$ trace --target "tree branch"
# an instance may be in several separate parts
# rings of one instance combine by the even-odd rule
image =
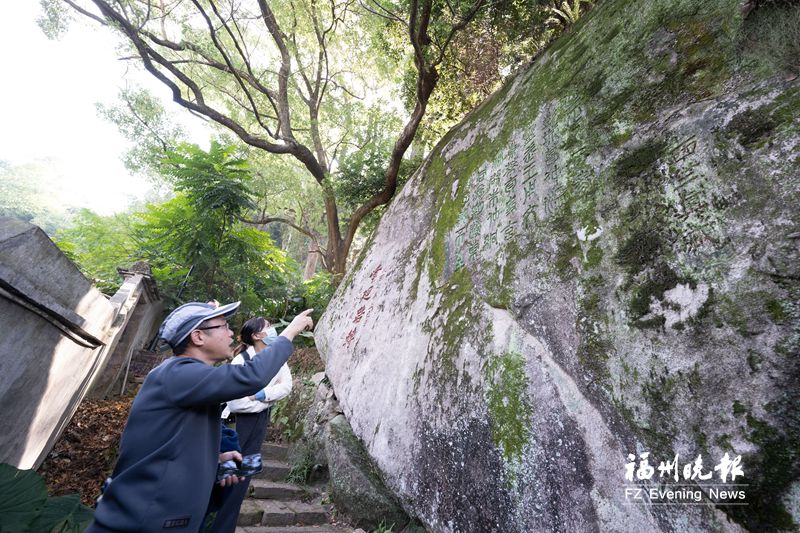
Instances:
[[[116,11],[104,0],[92,0],[99,8],[104,17],[117,26],[128,38],[139,53],[146,70],[171,89],[174,101],[184,107],[207,117],[233,131],[243,141],[252,146],[260,148],[272,153],[281,154],[294,153],[298,148],[292,144],[276,144],[251,134],[242,125],[205,103],[202,91],[196,83],[143,40],[130,23],[121,13]],[[195,101],[185,99],[179,86],[155,65],[160,65],[187,87],[190,92],[194,95]]]
[[[156,139],[161,145],[163,151],[166,153],[170,147],[170,145],[166,140],[162,138],[160,134],[153,128],[150,125],[137,111],[128,98],[125,98],[125,102],[127,107],[135,119],[141,123]]]
[[[178,43],[161,38],[147,31],[141,31],[142,34],[156,44],[174,51],[181,52],[188,51],[196,54],[203,58],[204,62],[196,62],[199,64],[204,64],[221,72],[228,73],[234,73],[247,81],[254,88],[264,94],[277,114],[277,105],[275,101],[277,96],[274,90],[267,87],[260,82],[260,76],[256,76],[252,71],[244,72],[236,69],[232,69],[226,64],[218,62],[211,57],[201,48],[193,43],[182,41]],[[193,60],[171,60],[172,64],[188,63]],[[278,138],[269,129],[268,134],[274,138]]]
[[[449,33],[443,44],[439,46],[440,52],[436,60],[431,63],[434,66],[438,65],[443,61],[446,50],[456,33],[466,27],[469,22],[474,19],[480,9],[484,5],[484,0],[475,0],[470,9],[460,22],[453,24]]]
[[[376,0],[369,0],[372,4],[376,5],[378,10],[369,7],[364,0],[359,0],[359,5],[370,13],[381,18],[399,23],[405,26],[409,26],[406,20],[392,12],[383,6]]]
[[[270,134],[270,128],[263,121],[257,105],[238,73],[225,49],[219,40],[215,29],[210,18],[203,8],[197,0],[191,0],[207,23],[208,28],[212,41],[219,52],[230,71],[233,75],[244,94],[250,104],[250,110],[254,115],[259,125]],[[222,18],[213,0],[208,0],[213,11],[224,27],[246,65],[248,72],[252,77],[252,73],[244,55],[235,38],[225,22]]]
[[[101,25],[106,26],[108,25],[106,21],[102,18],[86,10],[80,6],[76,4],[71,0],[62,0],[74,9],[85,16],[100,23]]]
[[[349,221],[344,246],[349,249],[358,227],[365,216],[378,206],[388,203],[396,192],[398,175],[403,157],[414,138],[424,115],[431,95],[438,81],[436,67],[442,59],[446,48],[455,33],[465,27],[476,15],[484,0],[476,0],[463,19],[452,27],[437,60],[430,64],[425,60],[425,49],[432,44],[428,32],[432,10],[432,0],[423,0],[421,7],[417,0],[411,0],[409,10],[409,36],[415,52],[415,64],[418,73],[416,91],[417,97],[415,107],[403,130],[395,143],[384,177],[384,186],[381,190],[355,210]]]
[[[288,218],[277,216],[267,216],[263,215],[257,219],[248,219],[237,215],[237,219],[244,223],[255,225],[264,225],[275,222],[283,223],[289,226],[312,239],[317,245],[318,248],[323,249],[319,244],[319,234],[315,232],[310,228],[302,227]]]
[[[263,21],[279,50],[281,57],[281,64],[278,75],[278,81],[277,110],[279,119],[278,128],[278,133],[288,140],[294,141],[294,137],[292,132],[288,96],[288,85],[291,68],[291,61],[288,49],[286,45],[284,36],[272,11],[265,0],[258,0],[258,4],[261,11]]]

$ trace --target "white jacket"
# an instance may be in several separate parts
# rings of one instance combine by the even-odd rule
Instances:
[[[227,402],[227,407],[222,411],[221,418],[227,418],[231,412],[236,413],[256,413],[264,411],[268,408],[275,402],[287,396],[292,391],[292,376],[288,364],[283,364],[279,371],[263,390],[266,396],[264,400],[252,400],[248,397],[232,400]],[[238,365],[242,365],[245,361],[242,355],[238,354],[233,360],[231,364]],[[250,346],[245,350],[251,357],[255,356],[256,352],[254,347]]]

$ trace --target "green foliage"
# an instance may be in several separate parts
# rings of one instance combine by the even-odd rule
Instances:
[[[109,24],[121,37],[120,55],[145,61],[151,73],[172,89],[175,102],[227,129],[258,150],[293,158],[320,188],[313,210],[305,203],[299,217],[259,204],[261,220],[280,217],[318,239],[313,215],[322,212],[320,198],[324,197],[326,234],[334,241],[323,244],[326,268],[343,275],[356,231],[370,233],[391,196],[418,165],[425,145],[430,147],[439,133],[493,91],[511,65],[521,62],[518,51],[535,41],[534,50],[540,50],[543,17],[542,0],[507,0],[484,3],[483,23],[473,31],[471,24],[482,2],[464,0],[418,4],[392,0],[378,4],[351,2],[322,4],[312,0],[260,4],[234,3],[223,13],[202,2],[143,5],[132,0],[94,0]],[[147,167],[175,136],[164,127],[163,110],[142,92],[123,92],[124,106],[100,109],[138,146],[128,159],[129,167]],[[396,102],[403,87],[408,95],[408,106],[418,109],[408,121],[397,120]],[[420,129],[431,134],[411,148],[412,156],[403,160],[427,108],[434,117]],[[96,8],[89,0],[77,0],[68,4],[87,17],[97,19]],[[428,100],[438,81],[450,88],[440,105]],[[56,24],[65,21],[54,0],[42,0]],[[387,193],[375,202],[364,202],[384,186]]]
[[[302,453],[293,459],[289,472],[286,477],[287,482],[300,485],[305,485],[310,479],[313,472],[320,466],[315,463],[313,455],[307,448],[304,448]]]
[[[117,267],[127,267],[135,261],[135,244],[131,236],[132,217],[128,213],[109,216],[100,216],[87,209],[82,209],[75,216],[70,227],[57,231],[54,240],[61,250],[74,262],[86,276],[92,280],[98,289],[108,295],[113,295],[121,284],[121,278],[117,271]]]
[[[8,464],[0,464],[0,532],[41,532],[46,531],[64,533],[73,532],[78,533],[84,530],[93,520],[93,511],[80,504],[79,496],[75,495],[56,497],[48,497],[45,482],[34,470],[20,470]]]
[[[251,213],[252,219],[265,213],[272,215],[282,214],[286,218],[300,222],[302,226],[323,236],[326,230],[323,203],[323,191],[308,173],[307,169],[294,160],[251,148],[244,148],[243,153],[248,160],[251,177],[248,186],[253,194],[253,200],[257,205],[257,215]],[[286,251],[287,255],[299,263],[306,262],[311,238],[280,222],[273,222],[262,228],[270,234],[276,246]]]
[[[484,15],[503,47],[505,66],[524,63],[543,49],[552,37],[552,32],[544,22],[548,15],[547,7],[550,3],[546,0],[499,0],[489,4]]]
[[[591,0],[572,0],[571,4],[569,0],[565,0],[557,7],[548,7],[548,11],[554,15],[547,19],[546,23],[561,26],[568,27],[574,25],[578,20],[582,13],[582,4],[592,5]]]
[[[176,150],[168,152],[162,160],[162,171],[170,179],[176,191],[185,193],[197,210],[212,212],[216,215],[224,217],[228,224],[234,222],[237,215],[254,206],[247,183],[250,179],[247,161],[236,156],[236,146],[224,146],[213,140],[210,150],[206,152],[195,145],[182,143]]]
[[[358,133],[357,137],[353,139],[354,146],[340,157],[338,168],[336,172],[336,192],[343,205],[351,210],[356,208],[383,188],[385,168],[393,145],[393,140],[390,136],[390,131],[398,126],[399,120],[393,117],[382,116],[375,107],[366,111],[368,122],[366,130]]]
[[[159,100],[144,89],[138,88],[127,88],[120,91],[118,105],[95,104],[100,115],[116,125],[125,138],[135,144],[125,155],[123,161],[126,168],[134,173],[158,174],[162,159],[167,152],[178,144],[178,140],[184,136],[184,132],[166,112]]]
[[[242,299],[243,311],[272,317],[282,315],[297,283],[297,266],[290,262],[283,252],[274,247],[268,234],[224,217],[219,211],[198,209],[189,196],[182,194],[162,205],[150,205],[147,211],[138,215],[139,223],[134,226],[134,236],[139,246],[139,255],[150,263],[168,306],[178,305],[181,301],[215,299],[222,301]]]
[[[395,141],[391,134],[401,128],[400,120],[396,116],[384,114],[375,106],[368,109],[351,109],[363,113],[364,129],[355,132],[349,148],[344,150],[338,161],[338,166],[333,179],[335,192],[341,209],[346,213],[351,213],[383,189],[386,170]],[[398,190],[421,164],[421,154],[413,155],[409,158],[402,160],[398,178]],[[378,208],[362,222],[362,232],[368,234],[375,228],[385,209]]]
[[[304,283],[303,301],[304,300],[303,308],[314,308],[312,316],[316,323],[324,312],[335,291],[336,287],[333,275],[328,272],[320,272]]]
[[[479,105],[513,75],[541,52],[570,26],[591,3],[585,0],[579,0],[584,6],[556,5],[548,0],[500,0],[487,3],[469,29],[456,35],[444,62],[438,70],[439,80],[436,91],[432,95],[424,121],[425,127],[419,132],[420,142],[426,146],[432,146],[469,112]],[[415,77],[413,66],[409,64],[405,72],[402,93],[406,108],[410,110],[414,103]],[[557,11],[563,11],[570,21],[566,24],[562,23]]]
[[[163,159],[163,171],[178,193],[173,199],[161,204],[149,204],[144,211],[104,218],[87,210],[80,212],[72,228],[58,232],[57,245],[74,259],[85,274],[94,279],[100,289],[110,294],[118,288],[121,281],[115,268],[143,260],[149,263],[167,307],[174,307],[185,301],[215,298],[220,301],[242,300],[242,317],[257,315],[280,318],[296,306],[304,290],[297,265],[273,244],[269,234],[242,223],[239,218],[244,211],[252,207],[252,194],[248,187],[250,176],[246,162],[237,156],[233,147],[213,143],[208,153],[193,145],[182,145]],[[318,282],[313,286],[320,292],[322,284]]]
[[[213,143],[208,153],[192,145],[182,145],[164,159],[164,170],[178,193],[174,199],[161,205],[151,205],[146,212],[139,215],[139,221],[133,228],[141,256],[150,262],[155,276],[172,306],[182,301],[215,298],[223,302],[241,298],[245,315],[258,314],[273,317],[284,314],[299,283],[296,265],[274,246],[268,234],[240,223],[239,216],[253,205],[247,184],[250,178],[245,161],[235,156],[233,148]]]
[[[393,531],[394,523],[389,525],[385,525],[385,520],[381,520],[381,521],[376,528],[371,532],[374,533],[393,533]]]
[[[53,0],[40,0],[40,4],[42,8],[42,14],[36,21],[38,25],[46,36],[51,39],[56,39],[63,35],[67,30],[72,17],[72,13],[64,2]]]

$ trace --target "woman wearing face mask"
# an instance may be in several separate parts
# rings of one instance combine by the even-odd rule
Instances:
[[[288,395],[292,388],[292,377],[288,365],[284,364],[276,375],[265,388],[254,395],[227,402],[227,406],[221,416],[226,419],[230,412],[236,413],[236,429],[241,447],[242,456],[260,453],[261,446],[265,439],[272,404]],[[235,350],[236,355],[231,364],[243,364],[269,345],[277,338],[277,331],[261,316],[246,321],[241,330],[239,339],[241,343]],[[250,479],[229,488],[223,504],[219,511],[211,529],[212,533],[234,533],[241,505],[248,491]]]

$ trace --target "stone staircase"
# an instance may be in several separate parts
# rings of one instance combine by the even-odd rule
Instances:
[[[253,494],[244,501],[239,515],[236,533],[343,533],[351,530],[329,524],[328,509],[321,503],[322,497],[309,489],[292,484],[283,482],[290,469],[287,460],[287,447],[266,442],[262,445],[263,471],[252,479],[250,484]]]

